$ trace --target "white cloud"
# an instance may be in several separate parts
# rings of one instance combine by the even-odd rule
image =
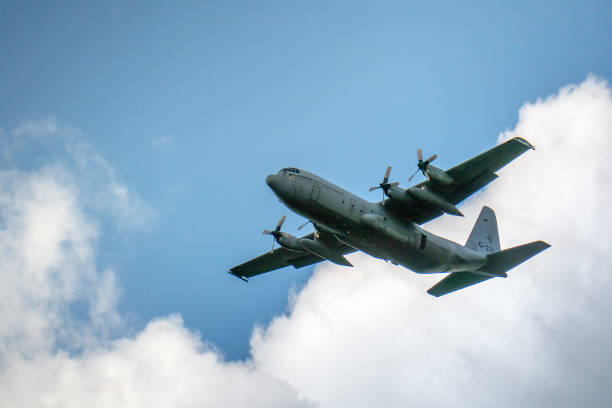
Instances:
[[[108,347],[89,350],[77,358],[71,358],[65,353],[47,354],[30,361],[12,358],[6,366],[6,375],[0,380],[0,395],[4,395],[4,405],[14,407],[50,406],[73,407],[107,407],[111,406],[134,407],[302,407],[313,406],[304,401],[296,401],[296,393],[282,381],[257,371],[250,362],[239,362],[227,363],[220,360],[216,352],[200,340],[199,336],[185,329],[179,317],[172,316],[151,322],[136,337],[117,340]]]
[[[14,171],[0,172],[0,259],[0,347],[3,352],[17,352],[28,356],[51,349],[60,341],[77,347],[85,340],[82,335],[84,331],[76,332],[72,330],[77,322],[70,318],[68,305],[77,301],[85,301],[92,321],[104,322],[117,320],[115,309],[107,305],[113,302],[113,298],[95,296],[101,287],[113,293],[113,280],[106,282],[96,273],[94,259],[94,245],[98,235],[98,229],[87,220],[78,203],[78,193],[69,181],[69,177],[61,167],[46,167],[30,173]]]
[[[496,279],[438,299],[424,292],[441,276],[422,276],[359,254],[351,258],[357,267],[348,269],[329,265],[320,266],[304,288],[292,298],[290,312],[255,330],[251,343],[253,358],[243,362],[227,362],[176,316],[153,320],[137,335],[120,337],[111,342],[101,337],[102,327],[118,325],[114,314],[117,290],[112,271],[96,272],[94,244],[98,231],[81,209],[87,199],[76,193],[74,178],[55,168],[26,173],[4,173],[0,201],[2,221],[0,277],[7,276],[0,287],[9,297],[1,301],[2,345],[0,367],[0,401],[7,406],[305,406],[310,401],[324,407],[395,406],[604,406],[608,400],[607,385],[612,379],[608,358],[612,351],[608,315],[612,307],[610,261],[605,250],[612,244],[609,203],[612,193],[608,186],[612,170],[607,158],[612,152],[612,97],[608,84],[591,76],[581,84],[563,88],[554,96],[522,107],[516,129],[502,134],[501,139],[519,134],[538,146],[500,172],[502,177],[462,208],[467,219],[445,216],[427,227],[461,242],[465,240],[482,204],[490,205],[497,211],[503,247],[543,238],[554,246],[511,272],[509,279]],[[60,313],[77,298],[88,299],[91,318],[88,326],[77,323]],[[66,353],[59,340],[84,335],[90,340],[81,353]],[[58,214],[61,222],[42,223],[49,213]],[[15,338],[26,340],[26,349]]]
[[[117,313],[116,305],[120,293],[113,270],[100,271],[96,264],[96,246],[100,225],[86,209],[97,203],[101,209],[113,203],[111,213],[122,222],[122,218],[138,216],[145,206],[138,207],[124,185],[117,182],[108,163],[77,138],[65,141],[71,154],[65,163],[25,170],[0,171],[0,405],[15,407],[51,406],[71,407],[146,406],[183,406],[305,407],[313,405],[297,397],[296,391],[282,381],[257,370],[251,362],[224,362],[215,348],[202,341],[200,335],[184,327],[180,317],[172,316],[154,320],[134,336]],[[29,130],[49,127],[29,124],[20,127],[19,138],[29,138]],[[85,185],[92,182],[104,188],[94,191]]]
[[[137,195],[128,191],[127,185],[118,179],[112,166],[88,144],[79,139],[67,143],[67,149],[83,182],[79,184],[86,205],[90,207],[101,211],[106,210],[110,211],[115,217],[120,226],[128,228],[134,228],[147,230],[156,223],[157,213],[150,207]]]
[[[51,115],[38,120],[28,120],[23,122],[13,130],[13,134],[18,137],[24,137],[28,138],[46,136],[52,135],[58,132],[57,118],[55,116]]]
[[[138,195],[128,191],[128,187],[117,176],[113,167],[82,137],[81,132],[73,127],[59,124],[56,116],[48,116],[35,120],[29,120],[22,123],[9,132],[0,132],[0,163],[6,166],[19,168],[28,167],[35,169],[41,166],[59,162],[68,174],[79,175],[72,179],[80,193],[80,199],[86,207],[99,211],[110,212],[121,227],[147,230],[156,223],[157,213],[141,199]]]

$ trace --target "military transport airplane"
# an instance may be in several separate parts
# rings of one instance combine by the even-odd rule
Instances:
[[[421,171],[427,180],[407,189],[400,188],[398,182],[389,182],[391,167],[388,167],[381,183],[369,190],[382,189],[383,200],[373,204],[305,170],[294,168],[284,168],[274,175],[267,176],[266,182],[276,195],[289,209],[306,218],[313,224],[315,231],[299,239],[281,230],[285,217],[281,218],[274,230],[262,232],[273,237],[280,247],[231,269],[229,273],[245,281],[250,277],[291,265],[300,268],[326,260],[342,266],[353,266],[343,255],[358,251],[403,266],[417,273],[450,273],[427,292],[432,295],[440,296],[495,277],[507,277],[506,272],[549,247],[544,241],[537,241],[500,251],[496,217],[492,209],[484,206],[465,245],[456,243],[428,232],[419,226],[445,213],[462,216],[456,205],[498,177],[495,172],[526,151],[535,148],[524,139],[516,137],[446,171],[429,164],[438,157],[434,155],[424,162],[419,149],[417,172]]]

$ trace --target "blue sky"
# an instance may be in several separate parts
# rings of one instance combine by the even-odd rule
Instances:
[[[143,326],[152,317],[180,312],[188,328],[197,330],[230,359],[246,358],[253,323],[265,323],[286,309],[289,289],[303,285],[312,273],[312,268],[282,270],[244,283],[226,274],[227,269],[269,249],[271,243],[260,231],[273,226],[282,214],[287,214],[286,230],[293,233],[303,221],[283,207],[264,183],[265,176],[289,165],[308,169],[374,201],[380,196],[366,190],[380,180],[387,165],[393,165],[392,178],[405,184],[415,167],[416,148],[440,155],[437,164],[446,168],[494,145],[499,133],[516,125],[519,106],[555,92],[560,86],[583,81],[589,73],[612,79],[612,8],[609,2],[463,2],[412,3],[320,2],[200,2],[186,3],[112,2],[108,4],[75,2],[6,2],[0,4],[0,128],[11,129],[23,122],[54,116],[61,126],[78,128],[78,137],[107,160],[120,180],[156,213],[147,229],[127,230],[100,214],[103,229],[98,243],[97,264],[115,269],[123,291],[118,310]],[[62,157],[43,146],[41,154],[21,157],[15,168],[32,168]]]

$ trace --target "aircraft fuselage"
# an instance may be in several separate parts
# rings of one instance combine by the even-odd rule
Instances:
[[[334,234],[337,239],[354,248],[375,257],[387,260],[408,268],[417,273],[428,273],[466,271],[475,271],[484,265],[487,261],[486,255],[426,231],[417,224],[396,214],[386,208],[385,202],[372,203],[322,178],[301,169],[289,168],[267,177],[266,182],[282,202],[294,212],[312,221],[319,230],[323,229]]]

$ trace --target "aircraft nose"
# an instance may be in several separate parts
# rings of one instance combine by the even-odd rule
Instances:
[[[275,179],[275,175],[268,175],[266,178],[266,184],[271,188],[274,190]]]

